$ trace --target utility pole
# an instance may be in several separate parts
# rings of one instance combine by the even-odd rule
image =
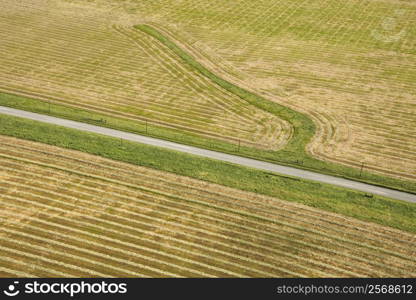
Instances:
[[[241,142],[239,138],[238,143],[238,152],[240,152],[240,142]]]
[[[146,134],[148,133],[148,121],[146,120],[145,122]]]
[[[362,175],[363,170],[364,166],[364,162],[362,162],[360,172],[360,178]]]

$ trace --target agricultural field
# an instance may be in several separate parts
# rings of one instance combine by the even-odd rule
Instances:
[[[178,38],[190,44],[207,57],[214,57],[242,82],[266,97],[305,113],[318,125],[317,133],[308,150],[315,157],[357,167],[363,162],[369,169],[390,175],[416,179],[416,171],[416,62],[416,5],[415,1],[379,0],[333,0],[319,1],[315,0],[209,1],[186,1],[121,1],[127,10],[144,11],[150,15],[155,11],[161,12],[148,20],[170,29]],[[95,1],[99,3],[116,3],[113,1]]]
[[[257,108],[213,83],[186,64],[169,49],[155,39],[131,26],[123,26],[106,22],[107,15],[95,10],[86,16],[79,10],[61,10],[51,1],[12,1],[0,2],[0,25],[1,51],[0,66],[2,70],[0,77],[0,90],[30,96],[128,119],[186,131],[200,135],[266,149],[280,149],[291,135],[291,125],[273,115]]]
[[[0,105],[22,109],[239,155],[416,193],[416,26],[416,2],[405,0],[163,0],[0,0]],[[416,205],[412,203],[260,170],[106,136],[0,114],[0,277],[416,277]]]
[[[303,205],[205,182],[178,175],[107,159],[80,152],[0,135],[0,247],[2,254],[0,261],[0,276],[37,276],[60,277],[76,276],[171,277],[277,277],[322,276],[354,277],[358,276],[395,277],[416,277],[416,260],[414,255],[416,236],[411,233],[339,215]]]
[[[416,3],[409,1],[385,0],[325,0],[297,0],[175,1],[97,0],[91,1],[69,0],[29,0],[21,1],[3,0],[1,4],[0,16],[1,58],[0,91],[21,95],[105,114],[143,124],[143,122],[199,136],[243,145],[260,151],[284,149],[299,130],[290,120],[255,106],[215,83],[188,64],[166,45],[135,26],[149,24],[193,56],[202,64],[217,75],[266,99],[302,113],[314,122],[316,129],[313,139],[304,141],[307,153],[318,159],[407,180],[416,180],[416,70],[416,28],[410,24],[416,17]],[[269,158],[271,152],[257,152],[260,158]],[[300,151],[305,151],[303,143],[296,154],[302,160]]]
[[[111,7],[114,12],[121,12],[132,23],[151,23],[163,29],[196,53],[217,65],[217,70],[221,70],[236,82],[241,83],[271,100],[286,105],[306,114],[317,124],[317,133],[308,148],[309,153],[318,158],[359,168],[363,163],[368,169],[391,176],[412,179],[416,179],[416,84],[416,27],[412,25],[416,17],[416,3],[412,1],[384,0],[319,0],[206,1],[202,0],[162,1],[134,1],[94,0],[94,6],[103,9]],[[67,0],[75,6],[82,2],[77,0]]]

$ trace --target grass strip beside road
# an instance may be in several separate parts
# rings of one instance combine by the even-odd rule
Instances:
[[[416,233],[416,204],[386,198],[379,196],[370,196],[363,193],[325,184],[283,176],[232,164],[191,155],[146,145],[140,144],[100,135],[10,116],[0,115],[0,134],[30,140],[97,155],[116,160],[178,174],[247,191],[253,192],[303,204],[359,219]]]

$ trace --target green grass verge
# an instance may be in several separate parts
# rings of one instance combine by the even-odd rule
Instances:
[[[48,124],[10,116],[0,115],[0,134],[21,138],[98,155],[108,158],[179,174],[239,189],[276,197],[282,199],[299,203],[367,221],[369,221],[407,231],[416,233],[416,204],[386,198],[379,196],[368,197],[363,193],[333,186],[279,175],[218,161],[146,145],[126,141],[120,142],[120,139],[89,133]]]
[[[236,154],[243,156],[320,172],[323,173],[378,185],[409,192],[416,193],[416,182],[394,178],[366,171],[362,172],[358,169],[330,162],[323,161],[313,158],[305,151],[307,143],[311,140],[315,132],[315,125],[307,116],[286,107],[270,101],[230,83],[217,76],[195,60],[194,58],[153,28],[147,25],[138,25],[134,27],[144,32],[159,40],[177,54],[181,59],[203,75],[230,92],[238,96],[253,105],[291,123],[294,128],[294,135],[284,149],[277,151],[260,150],[244,146],[239,147],[234,144],[214,139],[205,138],[188,132],[161,127],[150,124],[146,126],[143,122],[114,117],[104,114],[68,107],[64,105],[49,103],[39,100],[4,93],[0,93],[0,105],[31,111],[98,125],[116,129],[155,137],[223,152]]]

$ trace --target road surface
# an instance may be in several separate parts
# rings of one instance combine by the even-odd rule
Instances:
[[[127,140],[140,143],[169,149],[218,160],[236,164],[261,170],[273,172],[300,178],[348,188],[400,200],[416,203],[416,194],[408,193],[364,183],[337,177],[300,169],[238,156],[199,148],[180,144],[168,141],[102,127],[74,121],[29,112],[6,107],[0,106],[0,113],[4,114],[43,122],[83,131],[95,133]]]

